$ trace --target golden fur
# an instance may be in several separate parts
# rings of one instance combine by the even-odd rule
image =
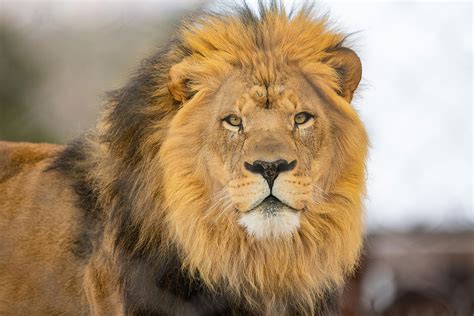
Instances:
[[[175,42],[164,52],[146,61],[134,81],[113,94],[96,129],[66,154],[64,149],[47,145],[0,145],[4,152],[0,182],[1,216],[0,279],[11,283],[0,290],[0,312],[12,307],[7,302],[29,297],[38,307],[47,305],[47,300],[33,295],[33,279],[43,277],[30,262],[37,259],[40,266],[52,268],[68,265],[60,279],[76,298],[61,299],[65,306],[76,300],[84,303],[82,312],[106,313],[112,309],[122,314],[122,294],[134,262],[131,258],[139,255],[154,263],[176,253],[182,270],[192,279],[197,278],[214,293],[225,293],[256,314],[317,313],[326,293],[342,288],[346,276],[352,272],[358,260],[362,242],[361,208],[365,185],[365,162],[367,151],[367,137],[361,121],[350,103],[361,74],[360,61],[351,50],[342,46],[344,36],[327,28],[325,20],[314,20],[308,10],[302,10],[290,19],[282,8],[273,6],[256,17],[245,7],[240,15],[207,15],[185,24]],[[279,175],[274,186],[285,203],[299,214],[299,228],[290,234],[260,239],[247,232],[239,223],[239,218],[253,209],[251,202],[259,199],[257,193],[265,184],[261,177],[245,171],[244,162],[262,158],[297,160],[296,170]],[[315,114],[313,124],[293,130],[285,119],[297,111],[310,111]],[[244,131],[234,131],[222,121],[223,114],[236,112],[244,118]],[[75,238],[84,238],[87,254],[77,259],[64,248]],[[35,198],[49,190],[54,193],[55,198]],[[83,218],[81,208],[93,209]],[[34,271],[34,277],[25,277],[26,271]],[[30,285],[19,286],[10,285],[19,282]],[[52,256],[52,248],[61,255]],[[39,215],[40,221],[30,219]],[[76,193],[78,202],[72,201]]]

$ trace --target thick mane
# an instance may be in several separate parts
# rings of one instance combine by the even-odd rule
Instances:
[[[295,65],[311,80],[318,80],[318,87],[331,102],[358,124],[357,116],[348,103],[339,96],[341,80],[338,70],[324,64],[331,51],[342,46],[344,35],[329,30],[324,19],[315,21],[310,6],[288,15],[283,7],[273,2],[256,13],[246,5],[227,13],[205,13],[184,23],[175,39],[165,48],[143,62],[134,78],[124,87],[110,94],[109,101],[95,131],[80,144],[72,145],[86,153],[87,157],[81,157],[80,162],[87,174],[81,173],[81,181],[92,186],[91,192],[84,194],[84,199],[93,199],[95,212],[103,212],[92,218],[105,218],[103,243],[112,240],[114,256],[120,263],[123,286],[129,299],[159,295],[153,290],[156,279],[169,288],[177,286],[170,276],[175,275],[188,280],[189,294],[205,285],[213,292],[205,294],[218,298],[229,297],[236,304],[243,302],[261,312],[271,312],[272,306],[286,311],[299,310],[314,314],[314,306],[329,293],[338,292],[346,275],[352,270],[359,254],[361,242],[361,196],[364,190],[363,182],[365,153],[358,156],[352,152],[362,152],[353,139],[341,139],[338,145],[355,167],[348,170],[346,162],[342,162],[318,214],[308,214],[308,219],[302,222],[301,232],[290,240],[270,241],[264,245],[252,240],[236,227],[235,218],[219,219],[217,227],[211,224],[213,212],[204,215],[208,204],[206,193],[193,178],[194,161],[182,162],[182,168],[175,171],[175,179],[169,179],[163,169],[169,161],[161,158],[161,147],[168,137],[169,125],[182,104],[172,96],[169,75],[173,65],[182,64],[186,78],[183,100],[196,102],[215,92],[232,67],[253,69],[258,80],[266,84],[273,82],[285,65]],[[171,190],[181,193],[181,201],[165,203],[165,193]],[[176,153],[189,155],[190,153],[176,144]],[[224,296],[223,288],[232,292],[232,296]],[[87,229],[97,229],[95,223]]]

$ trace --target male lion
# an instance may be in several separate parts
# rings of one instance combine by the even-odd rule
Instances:
[[[308,7],[288,16],[280,5],[270,4],[255,13],[245,5],[229,14],[206,14],[184,24],[176,38],[167,47],[144,62],[133,80],[112,94],[96,129],[65,147],[45,144],[0,143],[0,314],[33,315],[83,314],[106,315],[210,315],[245,314],[258,315],[337,314],[339,294],[346,276],[352,272],[360,254],[362,234],[361,213],[364,191],[367,136],[360,119],[350,103],[361,77],[361,63],[354,51],[343,46],[344,36],[328,29],[324,20],[313,19]]]

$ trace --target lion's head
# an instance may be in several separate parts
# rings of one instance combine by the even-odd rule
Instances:
[[[212,289],[230,291],[247,302],[268,311],[290,305],[312,312],[314,301],[326,291],[338,288],[357,262],[361,244],[361,200],[364,194],[365,164],[368,142],[362,123],[350,103],[361,78],[361,63],[354,51],[343,46],[344,36],[328,29],[324,20],[314,20],[308,10],[302,10],[291,18],[280,7],[263,8],[258,16],[245,6],[236,14],[207,15],[194,20],[182,28],[177,40],[165,50],[144,64],[143,71],[132,85],[117,92],[101,127],[109,153],[120,165],[105,161],[100,172],[124,173],[128,184],[122,193],[131,197],[134,206],[120,225],[137,228],[134,250],[140,247],[154,251],[154,241],[177,248],[185,270],[198,277]]]

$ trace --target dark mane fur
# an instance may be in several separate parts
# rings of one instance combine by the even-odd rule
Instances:
[[[94,248],[93,244],[96,243],[101,234],[103,217],[102,209],[98,203],[97,190],[87,179],[87,175],[89,171],[87,157],[88,153],[83,139],[77,139],[68,145],[45,171],[45,172],[56,170],[72,180],[74,192],[77,194],[77,207],[83,211],[81,232],[77,237],[77,239],[73,246],[72,252],[81,259],[87,260],[93,252]]]

